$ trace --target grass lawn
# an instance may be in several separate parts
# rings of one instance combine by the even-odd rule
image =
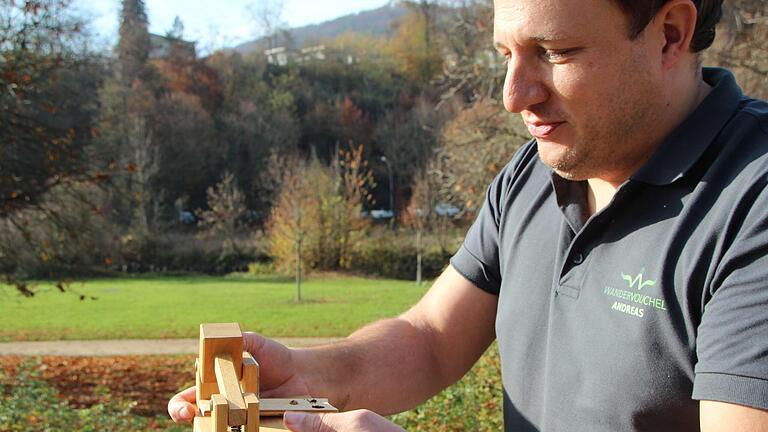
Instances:
[[[273,337],[298,336],[345,336],[364,324],[376,319],[394,315],[404,311],[421,297],[429,286],[416,286],[413,282],[340,276],[316,276],[302,283],[302,304],[294,303],[295,285],[292,279],[273,277],[237,276],[224,277],[191,276],[177,277],[144,277],[94,280],[73,284],[70,292],[61,294],[53,285],[39,283],[35,298],[21,298],[12,287],[0,285],[0,341],[79,339],[197,338],[200,322],[239,322],[244,330],[257,331]],[[80,301],[80,295],[86,296],[86,300]]]

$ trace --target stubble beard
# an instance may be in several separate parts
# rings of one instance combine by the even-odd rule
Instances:
[[[658,101],[651,96],[656,94],[656,85],[641,72],[637,64],[627,64],[627,77],[631,76],[631,87],[617,85],[609,106],[604,100],[596,102],[604,104],[602,108],[593,115],[584,118],[584,126],[577,132],[572,144],[553,160],[543,160],[555,173],[568,180],[581,181],[593,178],[600,178],[606,180],[624,177],[631,175],[639,167],[637,162],[647,160],[649,143],[643,138],[655,122],[656,117],[655,113],[661,109],[655,105]]]

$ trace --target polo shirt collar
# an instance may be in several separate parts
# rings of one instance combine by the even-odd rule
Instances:
[[[703,77],[706,82],[713,86],[712,90],[696,109],[664,139],[659,147],[651,157],[630,179],[656,185],[667,185],[682,177],[691,168],[717,136],[737,108],[742,97],[742,93],[731,73],[725,69],[713,68],[703,68]]]

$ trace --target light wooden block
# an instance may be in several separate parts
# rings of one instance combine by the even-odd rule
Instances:
[[[228,426],[228,404],[227,400],[224,396],[216,394],[211,399],[212,411],[211,420],[213,428],[208,430],[211,432],[227,432]]]
[[[193,427],[193,432],[212,432],[212,417],[207,417],[198,416],[194,418]]]
[[[233,359],[229,354],[217,354],[214,361],[217,381],[219,385],[219,390],[229,403],[229,417],[228,422],[229,426],[238,426],[246,424],[247,409],[240,386]],[[241,354],[238,359],[242,360]]]
[[[216,378],[214,368],[214,359],[217,354],[229,354],[235,362],[235,369],[238,374],[238,381],[241,377],[243,342],[242,331],[237,323],[229,323],[225,324],[201,324],[200,329],[200,351],[198,359],[201,372],[201,381],[204,383],[216,383]]]
[[[245,432],[258,432],[260,426],[259,399],[255,394],[251,393],[244,394],[244,398],[247,408],[247,420],[246,425]]]
[[[195,373],[196,377],[196,400],[203,400],[210,399],[213,394],[220,393],[219,391],[217,382],[208,383],[204,383],[201,378],[200,374],[201,374],[200,368],[198,367]]]
[[[243,393],[252,393],[258,396],[259,392],[258,380],[259,378],[259,365],[249,352],[242,352],[242,371],[241,388]]]

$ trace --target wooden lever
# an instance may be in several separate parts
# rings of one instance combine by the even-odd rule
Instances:
[[[234,362],[230,354],[217,354],[215,357],[215,373],[220,392],[227,400],[229,409],[228,422],[228,426],[240,426],[246,424],[247,412],[247,407],[242,394],[237,373],[235,369]]]

